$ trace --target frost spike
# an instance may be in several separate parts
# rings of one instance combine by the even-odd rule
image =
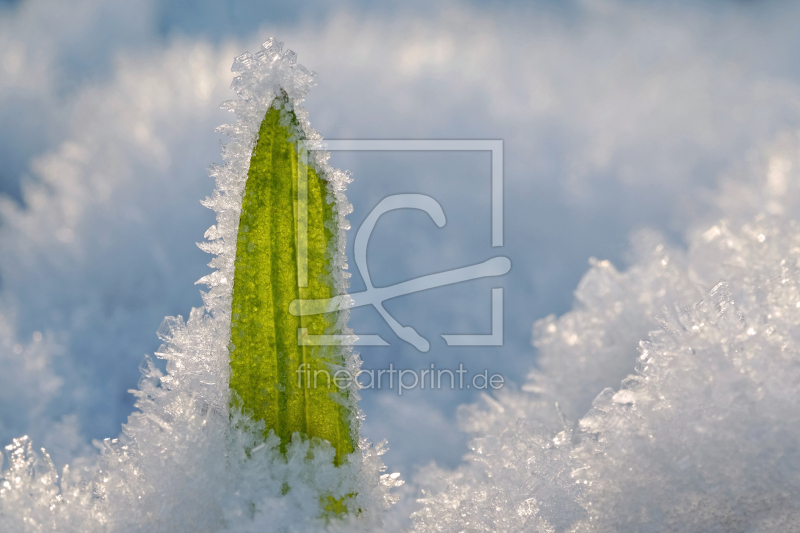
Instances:
[[[251,158],[243,199],[237,239],[231,316],[230,387],[242,400],[242,408],[254,418],[266,422],[265,436],[272,430],[279,437],[283,452],[295,432],[309,438],[317,437],[329,441],[335,449],[336,465],[355,448],[348,411],[342,404],[348,392],[339,390],[333,378],[335,370],[344,366],[344,357],[339,346],[298,346],[298,328],[306,328],[311,335],[329,334],[337,322],[337,313],[300,317],[291,316],[288,311],[291,300],[329,298],[336,295],[331,275],[330,247],[337,224],[336,214],[328,200],[327,181],[300,160],[290,129],[300,131],[294,111],[287,109],[288,97],[278,97],[268,110],[260,126],[257,143]],[[299,287],[298,246],[300,242],[298,188],[298,176],[304,169],[307,176],[307,287]]]

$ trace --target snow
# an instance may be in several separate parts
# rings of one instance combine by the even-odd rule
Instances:
[[[595,262],[577,289],[575,309],[558,318],[550,316],[534,325],[534,343],[541,352],[540,364],[522,388],[462,409],[462,428],[472,436],[467,463],[454,471],[425,472],[423,508],[414,514],[416,531],[685,531],[794,531],[800,521],[798,434],[800,422],[796,384],[800,378],[800,223],[781,216],[760,215],[746,223],[723,221],[694,235],[687,252],[666,246],[662,237],[649,232],[639,236],[636,263],[622,274],[607,262]],[[796,194],[780,198],[787,204],[797,200]],[[743,195],[745,206],[752,196]]]
[[[710,290],[723,279],[747,329],[723,321],[662,348],[679,352],[667,365],[669,387],[684,394],[668,403],[723,436],[739,431],[790,463],[791,454],[769,427],[793,437],[791,412],[771,426],[758,405],[742,414],[731,398],[732,361],[710,357],[720,389],[689,379],[678,345],[712,352],[712,332],[730,329],[752,350],[769,347],[766,331],[788,339],[774,315],[761,324],[762,311],[779,305],[756,274],[774,267],[791,237],[798,210],[796,7],[775,4],[579,2],[566,9],[477,8],[465,4],[426,13],[340,10],[311,23],[270,22],[257,36],[231,35],[240,42],[208,42],[203,34],[154,38],[151,2],[80,2],[80,8],[27,0],[0,13],[0,101],[4,191],[23,183],[24,205],[3,201],[0,235],[0,434],[4,445],[25,434],[9,484],[22,483],[3,497],[15,528],[25,513],[46,524],[56,471],[65,489],[59,525],[89,520],[73,503],[96,478],[113,493],[125,469],[103,466],[116,477],[98,477],[96,438],[112,465],[127,442],[101,444],[130,416],[141,354],[156,352],[159,320],[205,305],[191,283],[208,274],[207,257],[194,246],[213,217],[196,202],[214,188],[202,169],[218,157],[218,103],[230,98],[231,59],[264,35],[280,35],[315,68],[322,82],[306,104],[316,127],[330,138],[502,138],[506,139],[508,253],[514,264],[507,291],[506,346],[494,353],[465,354],[518,382],[480,407],[459,408],[462,427],[480,443],[487,466],[456,467],[465,448],[453,421],[455,405],[477,399],[471,393],[364,396],[364,436],[389,439],[390,451],[380,457],[408,481],[396,493],[404,499],[384,516],[384,530],[404,527],[423,483],[429,487],[417,527],[459,527],[455,506],[469,507],[473,522],[525,519],[546,528],[579,527],[590,517],[619,528],[588,507],[602,505],[626,518],[635,504],[651,517],[670,512],[677,531],[700,527],[676,510],[689,508],[612,465],[629,461],[669,487],[685,482],[688,502],[697,495],[697,477],[676,479],[670,475],[709,464],[701,482],[717,489],[718,500],[697,503],[727,512],[733,531],[744,522],[729,506],[736,497],[761,529],[791,529],[769,523],[791,513],[792,501],[776,499],[775,516],[759,517],[761,503],[738,498],[785,480],[764,481],[756,472],[746,486],[712,455],[715,444],[740,465],[755,448],[736,448],[666,418],[671,411],[623,379],[636,369],[639,343],[653,331],[695,321],[669,309],[716,301]],[[215,528],[221,520],[246,530],[248,505],[234,497],[212,458],[208,477],[185,458],[193,438],[166,434],[174,456],[155,459],[148,507],[120,506],[109,529],[131,527],[137,508],[167,515],[168,505]],[[355,228],[377,198],[396,186],[407,192],[426,182],[438,184],[437,194],[461,183],[469,169],[440,163],[403,173],[398,186],[385,163],[355,163],[349,192]],[[458,294],[464,314],[452,314],[450,300],[437,293],[428,300],[397,304],[397,309],[437,334],[486,325],[470,294]],[[445,262],[438,241],[421,238],[400,249],[408,264],[433,270],[470,262],[484,227],[475,224],[450,239]],[[767,403],[782,415],[792,396],[783,391],[792,366],[769,359],[762,362],[779,369],[768,376],[747,366],[735,394],[756,398],[762,382]],[[193,412],[177,392],[154,405],[140,399],[157,421],[167,405],[178,414],[170,427],[209,439],[186,418]],[[462,190],[457,203],[444,205],[451,228],[464,224],[482,204],[481,191]],[[416,273],[376,246],[370,266],[385,279],[406,280]],[[430,362],[400,348],[364,355],[367,364],[426,367]],[[688,396],[690,385],[741,418],[726,429]],[[176,381],[210,399],[215,379],[196,381],[208,368],[194,368]],[[317,504],[310,501],[270,499],[267,482],[251,485],[266,509]],[[600,451],[577,443],[591,429],[621,447]],[[655,465],[640,432],[652,430],[663,446],[664,464]],[[159,423],[135,416],[129,426],[143,440]],[[626,261],[622,243],[629,232],[648,225],[662,233],[640,232]],[[402,242],[404,227],[386,224],[384,242]],[[600,257],[578,287],[572,312],[569,301],[591,254]],[[538,474],[534,480],[507,458],[520,456]],[[528,344],[530,323],[552,312],[562,316],[537,321],[534,350]],[[462,357],[432,349],[438,367]],[[350,325],[365,332],[370,319],[353,314]],[[696,455],[687,454],[672,438],[692,443]],[[740,254],[716,248],[723,241],[741,248]],[[607,388],[591,417],[585,417],[599,393]],[[476,487],[487,492],[484,501],[473,500]],[[189,498],[216,503],[192,508]],[[794,472],[789,463],[768,471]],[[281,462],[268,467],[284,477]],[[53,471],[39,447],[51,454]]]
[[[218,187],[203,203],[216,212],[218,222],[207,231],[215,256],[210,265],[217,270],[197,281],[210,287],[202,295],[205,307],[193,308],[187,321],[180,317],[166,317],[157,332],[164,343],[155,355],[166,360],[166,375],[148,357],[143,364],[134,412],[128,419],[119,438],[93,442],[100,453],[95,462],[84,460],[65,466],[60,474],[45,450],[35,451],[28,436],[13,441],[6,449],[9,461],[0,490],[0,524],[4,530],[148,531],[260,531],[267,525],[274,531],[355,530],[380,525],[380,514],[393,500],[387,490],[403,483],[398,474],[383,474],[382,445],[373,447],[365,438],[339,468],[333,465],[334,449],[325,441],[293,439],[284,456],[274,433],[263,443],[264,421],[255,422],[231,404],[228,375],[233,265],[241,204],[250,159],[262,118],[281,90],[286,92],[303,129],[296,134],[315,141],[321,138],[308,124],[307,114],[299,105],[313,81],[313,75],[296,63],[296,54],[289,50],[281,54],[282,44],[271,38],[254,57],[248,53],[237,57],[233,67],[239,100],[224,103],[222,107],[236,112],[236,124],[222,127],[233,140],[223,148],[224,165],[210,167]],[[348,176],[326,165],[326,153],[316,150],[316,165],[330,182],[341,221],[350,210],[343,193]],[[324,496],[347,500],[350,508],[359,510],[340,520],[327,518],[322,506]],[[342,230],[339,246],[333,250],[334,262],[346,268]],[[346,366],[356,374],[360,363],[357,355],[350,352]],[[358,391],[351,391],[349,410],[357,413]],[[346,277],[335,276],[338,290],[346,289]],[[362,414],[351,421],[357,432]]]

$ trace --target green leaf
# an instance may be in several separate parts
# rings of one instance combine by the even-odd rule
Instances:
[[[337,322],[338,312],[307,316],[291,316],[288,305],[295,299],[325,299],[336,295],[332,275],[331,252],[337,226],[337,218],[326,181],[300,158],[291,132],[301,131],[294,112],[277,108],[286,105],[285,97],[269,108],[259,130],[258,140],[251,159],[242,205],[237,241],[232,304],[230,361],[231,367],[230,388],[241,398],[243,410],[255,418],[266,422],[265,436],[271,430],[280,438],[283,452],[295,432],[306,438],[318,437],[329,441],[335,449],[337,466],[355,448],[348,411],[342,404],[348,393],[337,386],[333,373],[345,363],[341,347],[298,345],[298,328],[306,328],[309,335],[331,334]],[[307,276],[303,275],[303,263],[307,265]],[[300,253],[307,248],[307,257]]]

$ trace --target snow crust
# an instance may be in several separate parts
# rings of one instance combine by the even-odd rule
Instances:
[[[297,135],[319,141],[299,103],[313,83],[313,74],[296,63],[296,54],[271,38],[256,55],[244,54],[235,59],[232,70],[239,73],[232,83],[240,99],[222,105],[236,114],[236,123],[218,129],[233,140],[223,147],[224,165],[209,168],[218,188],[202,203],[216,212],[218,222],[205,233],[208,240],[198,246],[216,256],[209,265],[217,270],[199,281],[210,288],[202,293],[204,308],[193,308],[186,322],[182,317],[166,317],[157,333],[163,344],[155,355],[167,361],[166,375],[148,357],[143,364],[135,411],[117,438],[93,442],[100,452],[96,459],[78,460],[58,471],[44,448],[38,451],[28,437],[17,438],[5,449],[7,458],[0,488],[0,530],[7,531],[316,531],[350,531],[380,527],[382,511],[393,501],[388,489],[402,483],[397,474],[383,474],[383,445],[373,446],[364,439],[341,467],[333,467],[334,450],[326,441],[293,439],[284,457],[274,434],[263,442],[264,421],[255,422],[230,405],[228,351],[234,256],[242,194],[260,122],[276,95],[285,93],[301,124]],[[330,182],[330,197],[340,218],[340,235],[332,251],[336,289],[343,293],[347,286],[344,246],[345,217],[351,209],[343,194],[349,176],[326,165],[326,154],[317,151],[312,162]],[[332,518],[323,511],[324,498],[345,498],[350,508],[359,510],[341,518]],[[357,431],[363,416],[357,409],[358,393],[350,392],[353,428]],[[360,366],[359,356],[347,350],[347,368],[355,374]]]

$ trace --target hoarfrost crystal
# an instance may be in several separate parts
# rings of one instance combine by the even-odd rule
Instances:
[[[688,252],[667,247],[657,234],[639,234],[637,264],[622,274],[606,262],[595,262],[576,292],[576,309],[557,319],[551,316],[535,324],[533,341],[541,350],[540,368],[531,374],[523,392],[508,392],[462,411],[464,428],[474,435],[468,464],[429,483],[423,509],[414,515],[418,531],[572,531],[576,532],[659,531],[692,532],[726,531],[796,531],[800,526],[800,458],[796,444],[800,436],[800,399],[796,387],[800,377],[800,225],[782,218],[761,216],[734,229],[723,222],[695,235]]]
[[[324,441],[293,440],[282,454],[277,437],[263,438],[264,421],[256,422],[230,406],[229,377],[229,350],[232,286],[237,230],[247,172],[261,120],[277,96],[297,116],[299,125],[294,137],[318,141],[322,138],[309,125],[306,111],[298,105],[314,82],[314,74],[297,64],[295,52],[280,53],[283,44],[271,38],[254,57],[247,53],[236,58],[231,69],[238,74],[231,85],[240,98],[222,105],[236,114],[236,123],[218,128],[232,140],[221,148],[226,165],[209,168],[217,187],[202,203],[217,213],[217,223],[204,234],[208,240],[198,246],[216,256],[209,264],[216,270],[199,281],[210,288],[202,294],[204,307],[193,309],[185,322],[182,317],[167,317],[157,332],[163,343],[156,355],[168,361],[165,375],[148,358],[143,365],[136,405],[139,411],[130,416],[119,438],[94,442],[100,453],[96,462],[87,461],[65,467],[60,477],[45,450],[36,451],[27,437],[17,439],[5,449],[9,460],[0,489],[0,528],[4,531],[222,531],[294,531],[371,529],[379,526],[381,513],[392,501],[389,490],[402,482],[396,476],[382,475],[381,446],[373,447],[365,439],[343,465],[333,466],[334,449]],[[344,231],[350,207],[343,195],[349,176],[328,166],[324,152],[314,151],[312,164],[329,180],[340,228],[333,251],[335,286],[342,293],[347,286]],[[328,522],[322,519],[321,495],[354,496],[358,511]],[[360,424],[356,391],[350,391],[352,424]],[[355,375],[360,365],[358,355],[348,352],[346,366]],[[346,328],[346,313],[341,313],[339,326]]]

